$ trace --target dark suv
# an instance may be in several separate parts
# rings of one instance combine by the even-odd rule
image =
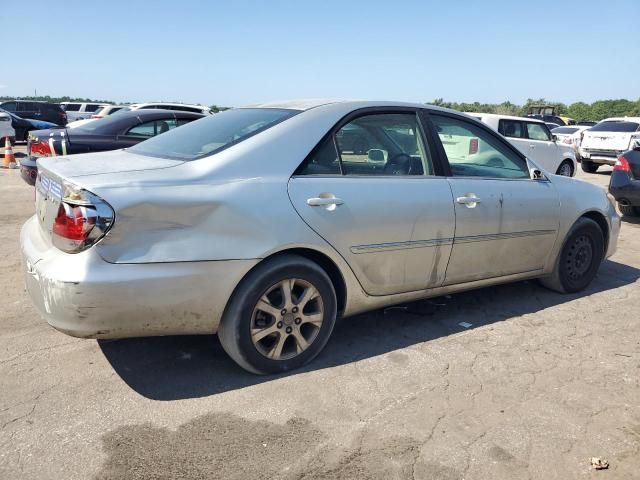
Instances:
[[[43,102],[23,100],[13,100],[0,103],[0,108],[26,119],[41,120],[54,123],[64,127],[67,123],[67,116],[63,109],[57,104]]]

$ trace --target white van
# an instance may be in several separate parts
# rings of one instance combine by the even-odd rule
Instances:
[[[546,171],[560,175],[569,176],[575,176],[577,166],[575,153],[572,147],[557,141],[556,137],[552,135],[548,127],[543,121],[532,118],[482,113],[467,112],[468,115],[481,121],[505,137],[513,145],[525,155]]]

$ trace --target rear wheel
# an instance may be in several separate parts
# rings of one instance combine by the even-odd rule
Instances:
[[[280,372],[298,368],[313,359],[324,347],[334,327],[337,309],[336,295],[332,284],[326,272],[316,264],[305,258],[294,255],[282,255],[259,265],[239,285],[226,310],[218,331],[220,341],[225,351],[243,368],[253,373],[262,374]]]
[[[571,177],[573,174],[573,163],[569,160],[564,160],[560,165],[557,170],[556,174],[559,175]]]
[[[595,173],[598,169],[599,165],[589,161],[583,159],[581,163],[582,169],[584,172],[591,173]]]
[[[640,214],[640,208],[629,205],[624,205],[620,203],[618,203],[618,207],[621,213],[625,216],[639,216]]]
[[[563,293],[574,293],[584,289],[589,285],[595,276],[604,257],[604,235],[599,225],[593,220],[581,217],[573,226],[567,236],[551,276],[540,279],[541,283],[548,288]]]

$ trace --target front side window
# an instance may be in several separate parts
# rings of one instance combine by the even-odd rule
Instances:
[[[14,112],[18,109],[17,108],[16,102],[8,102],[3,104],[2,105],[2,109],[3,109],[10,112]]]
[[[526,123],[528,138],[532,140],[545,141],[550,141],[551,139],[550,133],[546,125],[538,123]]]
[[[199,159],[216,153],[226,148],[241,142],[252,136],[260,133],[288,119],[299,112],[295,110],[270,108],[240,108],[227,110],[215,115],[206,117],[190,123],[179,129],[172,130],[165,135],[159,136],[132,147],[130,151],[139,154],[188,161]]]
[[[455,118],[431,114],[430,118],[434,125],[447,157],[453,176],[500,178],[530,178],[526,162],[523,158],[519,156],[494,134],[470,122]]]
[[[64,106],[64,110],[68,112],[69,111],[79,111],[81,106],[81,104],[75,103],[70,103],[65,105]]]
[[[522,122],[514,120],[502,119],[499,122],[499,131],[503,136],[513,138],[526,138],[524,131]]]

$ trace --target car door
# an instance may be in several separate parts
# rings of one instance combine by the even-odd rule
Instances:
[[[532,179],[525,158],[492,131],[478,123],[442,113],[431,113],[429,117],[431,125],[441,142],[440,152],[448,161],[450,172],[448,179],[452,190],[455,208],[456,226],[453,246],[444,284],[449,285],[527,272],[541,272],[549,260],[549,256],[557,236],[559,220],[559,200],[553,184],[546,180]]]
[[[536,122],[525,122],[525,126],[529,147],[529,153],[524,154],[528,156],[541,167],[551,173],[556,173],[562,159],[556,143],[552,141],[551,133],[548,128],[544,123]]]
[[[350,266],[366,292],[371,295],[384,295],[436,287],[443,283],[454,234],[454,209],[449,184],[443,176],[437,176],[431,153],[425,144],[421,126],[415,110],[407,109],[390,111],[383,109],[356,113],[341,122],[319,143],[289,181],[288,190],[292,204],[304,221],[319,235],[335,248]],[[365,132],[361,139],[365,144],[348,143],[341,145],[338,139],[345,139],[355,130]]]

